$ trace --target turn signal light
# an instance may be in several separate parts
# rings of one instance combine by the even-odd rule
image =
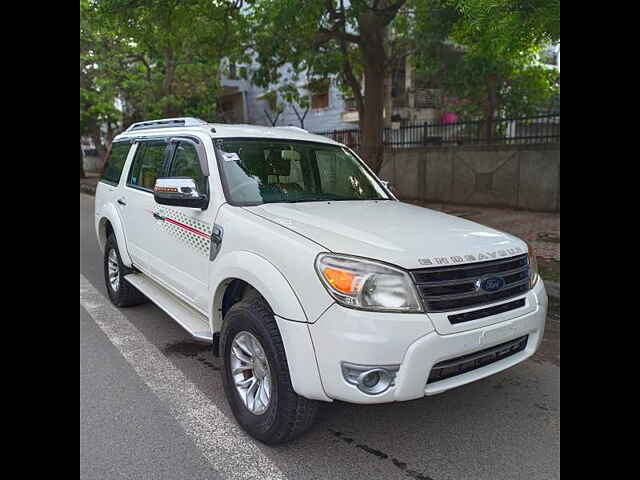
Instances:
[[[354,292],[354,281],[356,277],[355,275],[349,272],[329,267],[325,267],[323,270],[323,274],[330,285],[341,292],[350,294]]]

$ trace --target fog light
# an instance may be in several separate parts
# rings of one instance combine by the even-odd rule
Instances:
[[[355,386],[361,391],[367,394],[376,395],[383,393],[390,387],[394,385],[395,378],[396,374],[399,369],[399,365],[381,366],[370,366],[358,365],[342,362],[342,372],[344,377],[347,382]]]
[[[364,387],[369,388],[373,388],[380,380],[380,371],[371,371],[363,374],[361,381]]]

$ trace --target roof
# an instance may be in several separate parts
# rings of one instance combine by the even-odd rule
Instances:
[[[270,138],[277,139],[302,140],[342,145],[332,139],[321,135],[317,135],[297,127],[272,127],[242,124],[208,124],[215,129],[217,133],[212,133],[212,137],[217,138],[240,137]]]
[[[243,124],[215,124],[203,122],[186,126],[176,126],[174,122],[168,121],[172,119],[162,119],[163,125],[155,128],[151,124],[157,121],[139,122],[146,125],[142,128],[132,129],[136,124],[132,125],[129,129],[117,136],[116,139],[136,137],[156,136],[160,133],[164,136],[198,132],[207,134],[214,138],[267,138],[277,140],[292,140],[309,141],[339,145],[343,145],[327,137],[310,133],[298,127],[272,127]]]

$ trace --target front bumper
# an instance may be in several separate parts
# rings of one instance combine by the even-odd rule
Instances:
[[[469,330],[447,334],[440,334],[435,330],[432,322],[427,314],[374,313],[350,309],[334,304],[309,328],[315,350],[323,388],[329,398],[353,403],[368,404],[410,400],[439,393],[491,375],[523,361],[535,353],[543,337],[547,308],[547,296],[543,283],[540,279],[534,288],[524,295],[527,307],[496,316],[505,320],[473,329],[473,321],[468,322]],[[468,372],[427,384],[430,371],[436,363],[469,354],[494,346],[528,334],[528,341],[525,349],[508,357]],[[400,365],[394,385],[385,392],[378,395],[367,395],[342,377],[341,362],[363,365]]]

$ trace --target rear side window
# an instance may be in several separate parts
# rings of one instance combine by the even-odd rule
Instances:
[[[169,177],[186,177],[193,178],[195,181],[199,192],[205,192],[205,178],[202,171],[195,146],[190,143],[184,142],[180,142],[176,149],[169,173]]]
[[[156,178],[160,176],[164,155],[167,145],[164,141],[159,142],[141,142],[136,153],[131,170],[128,184],[134,186],[149,190],[153,190],[155,184]]]
[[[101,178],[100,179],[109,183],[118,184],[131,144],[127,142],[117,142],[112,144],[111,152],[107,160],[105,169]]]

